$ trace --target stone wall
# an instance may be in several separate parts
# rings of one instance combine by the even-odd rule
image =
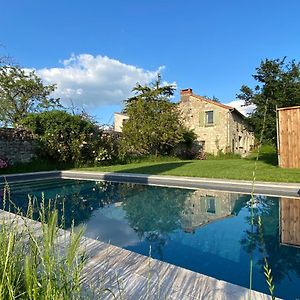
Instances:
[[[218,150],[226,152],[227,151],[228,143],[229,113],[228,109],[221,107],[209,102],[203,101],[193,95],[188,95],[188,97],[182,94],[181,99],[178,105],[184,125],[195,132],[198,138],[197,139],[200,144],[204,146],[204,152],[210,153],[217,154]],[[209,111],[213,111],[214,116],[214,120],[213,124],[206,124],[205,117],[205,112]]]
[[[183,123],[188,128],[192,130],[196,133],[198,142],[203,148],[206,153],[216,154],[220,151],[237,153],[245,156],[253,148],[254,142],[254,136],[250,128],[245,119],[238,111],[231,107],[220,103],[218,103],[200,96],[193,94],[191,89],[181,90],[181,99],[178,105]],[[208,123],[207,116],[208,112],[212,113],[213,117],[212,123]]]
[[[231,142],[231,152],[241,154],[242,156],[247,154],[249,151],[253,150],[254,145],[255,141],[253,132],[252,132],[250,127],[244,119],[238,114],[234,112],[233,111],[230,115],[230,120],[229,125],[230,123],[229,137],[228,135],[229,145]]]
[[[235,214],[236,204],[240,196],[239,194],[235,193],[226,193],[219,191],[201,190],[197,190],[188,196],[185,201],[184,209],[181,214],[181,225],[185,232],[195,232],[196,229],[211,222],[228,217]]]
[[[129,119],[129,117],[123,114],[119,113],[114,113],[114,131],[117,132],[122,132],[122,128],[124,124],[125,121]]]
[[[25,129],[4,128],[0,128],[0,158],[8,162],[9,164],[13,164],[17,162],[24,162],[22,163],[30,162],[35,155],[36,143],[34,138],[32,134],[28,133]]]

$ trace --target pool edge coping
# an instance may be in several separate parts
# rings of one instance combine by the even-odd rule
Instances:
[[[252,187],[254,187],[254,194],[257,195],[262,194],[267,196],[300,198],[300,183],[265,182],[259,181],[254,182],[254,186],[252,181],[225,179],[207,178],[182,176],[160,175],[130,173],[85,171],[69,170],[63,170],[61,171],[48,171],[0,175],[0,183],[5,181],[5,179],[12,183],[13,182],[22,180],[24,181],[60,178],[66,179],[89,180],[103,180],[117,182],[124,182],[148,185],[167,186],[175,188],[204,189],[236,193],[241,193],[250,194],[252,191]]]

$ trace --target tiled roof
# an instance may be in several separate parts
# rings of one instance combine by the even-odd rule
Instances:
[[[244,115],[237,109],[233,107],[217,102],[212,100],[205,97],[200,96],[193,93],[192,90],[193,89],[186,89],[181,91],[181,95],[190,96],[191,96],[205,102],[210,103],[217,106],[221,107],[228,110],[233,111],[240,115],[241,117],[245,118],[245,115]]]
[[[210,103],[216,105],[225,109],[233,110],[234,108],[235,107],[228,106],[218,102],[211,100],[201,96],[199,96],[193,93],[192,93],[189,95],[195,98],[199,99],[208,103]]]

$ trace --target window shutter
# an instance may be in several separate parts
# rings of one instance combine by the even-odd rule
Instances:
[[[200,127],[204,127],[205,125],[205,112],[201,111],[199,114],[199,125]]]
[[[214,113],[214,124],[215,126],[219,125],[220,113],[220,112],[215,110]]]

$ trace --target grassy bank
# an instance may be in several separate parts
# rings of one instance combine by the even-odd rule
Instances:
[[[14,165],[6,169],[0,169],[0,175],[21,173],[25,173],[43,171],[63,170],[70,169],[71,165],[66,164],[62,164],[54,162],[38,160],[35,160],[30,163],[17,163]]]
[[[252,180],[252,174],[256,157],[256,153],[252,153],[248,157],[243,159],[230,155],[223,155],[215,157],[211,156],[206,160],[182,160],[172,157],[149,157],[137,159],[132,163],[97,167],[86,167],[76,168],[76,170],[88,171],[111,172],[142,173],[141,174],[167,175],[184,176],[212,178],[217,178],[243,180]],[[278,167],[277,162],[277,155],[274,148],[270,146],[263,146],[261,152],[257,165],[256,180],[263,181],[286,182],[300,182],[300,169],[283,169]],[[18,164],[8,169],[0,170],[0,174],[20,173],[55,170],[61,170],[70,169],[70,166],[47,162],[35,161],[30,164]]]
[[[183,160],[166,158],[165,161],[162,157],[158,160],[153,159],[151,160],[132,163],[124,165],[105,166],[99,167],[83,168],[77,169],[84,171],[115,172],[137,173],[146,174],[164,175],[187,176],[195,177],[216,178],[243,180],[252,180],[253,176],[252,173],[254,168],[256,153],[252,153],[249,157],[243,159],[237,158],[216,157],[215,159],[201,160]],[[273,148],[266,146],[262,150],[257,163],[256,180],[261,181],[288,182],[300,182],[300,169],[283,169],[278,167],[277,162],[277,156]]]

